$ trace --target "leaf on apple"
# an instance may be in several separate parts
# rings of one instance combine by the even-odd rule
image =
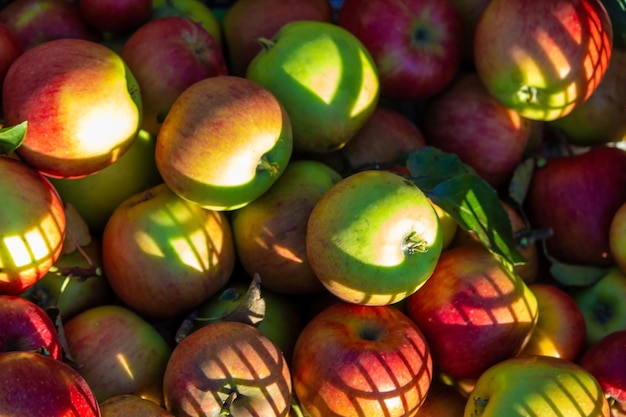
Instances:
[[[83,217],[73,205],[69,203],[65,203],[64,208],[66,219],[66,232],[62,250],[63,254],[68,254],[73,252],[79,248],[88,245],[91,241],[92,238],[91,233],[87,224]]]
[[[518,206],[522,206],[526,196],[533,175],[536,162],[534,158],[528,158],[517,166],[513,173],[509,186],[509,196]]]
[[[4,155],[8,155],[15,151],[22,143],[25,137],[28,123],[29,122],[25,121],[17,125],[12,126],[4,127],[0,129],[0,154]]]
[[[555,259],[548,254],[544,242],[543,251],[550,264],[550,275],[559,283],[568,287],[582,287],[592,285],[608,274],[611,268],[606,268],[584,265],[566,264]]]
[[[526,263],[526,259],[518,252],[517,244],[508,215],[502,205],[498,193],[470,167],[462,162],[456,154],[445,152],[431,146],[424,146],[411,151],[408,155],[406,164],[410,174],[410,178],[433,202],[451,215],[463,229],[475,234],[482,244],[491,252],[511,268],[515,265]]]

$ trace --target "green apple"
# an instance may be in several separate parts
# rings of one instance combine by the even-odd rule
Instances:
[[[438,216],[428,198],[414,183],[399,175],[388,171],[366,170],[346,177],[329,189],[315,205],[309,217],[306,236],[306,246],[308,259],[315,274],[328,290],[345,301],[368,305],[391,304],[400,301],[419,289],[432,274],[442,250],[442,236]]]
[[[626,329],[626,303],[623,302],[626,298],[626,275],[618,267],[612,267],[607,274],[590,286],[576,289],[572,294],[573,298],[582,312],[585,319],[587,331],[587,345],[591,345],[610,333],[618,330],[622,330]]]
[[[169,16],[175,16],[189,18],[202,26],[214,39],[220,47],[223,47],[222,30],[219,20],[210,7],[204,2],[200,0],[152,0],[152,11],[151,20]]]
[[[288,115],[280,101],[268,90],[256,82],[244,78],[232,76],[214,76],[198,81],[189,87],[175,100],[158,132],[155,157],[158,169],[167,185],[176,193],[183,198],[210,210],[233,210],[243,207],[267,191],[282,174],[292,155],[292,126]]]
[[[377,105],[379,96],[379,81],[375,63],[364,45],[347,30],[328,22],[302,20],[287,23],[270,39],[259,39],[265,46],[248,65],[246,77],[259,83],[269,89],[284,105],[292,121],[294,136],[294,149],[298,151],[324,153],[339,149],[346,144],[370,117]]]
[[[263,287],[282,294],[304,294],[317,293],[325,289],[312,270],[306,254],[306,232],[308,218],[315,204],[330,187],[341,180],[341,175],[323,163],[310,160],[297,160],[289,163],[283,174],[267,192],[246,206],[233,212],[231,219],[238,259],[251,277],[255,272],[261,276]]]
[[[469,396],[464,413],[464,417],[528,417],[532,416],[551,417],[610,417],[609,405],[597,380],[587,371],[573,362],[560,358],[535,355],[508,359],[495,364],[480,376]]]

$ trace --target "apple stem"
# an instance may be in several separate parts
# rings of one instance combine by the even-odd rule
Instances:
[[[263,47],[266,51],[272,48],[275,44],[272,40],[264,37],[256,37],[255,40],[257,42]]]
[[[408,255],[412,255],[417,252],[422,253],[428,252],[428,245],[426,241],[417,237],[417,232],[413,231],[402,241],[402,249],[404,253]]]
[[[274,162],[270,162],[265,155],[259,160],[259,161],[257,165],[257,170],[264,170],[269,171],[270,175],[273,176],[277,175],[280,167],[278,163]]]
[[[236,391],[231,391],[225,401],[223,402],[222,407],[220,411],[220,415],[227,416],[231,416],[231,407],[236,398],[237,398],[238,394]]]

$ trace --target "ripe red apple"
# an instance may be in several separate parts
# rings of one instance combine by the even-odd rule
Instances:
[[[476,69],[488,91],[504,105],[517,111],[524,117],[535,120],[550,121],[566,115],[590,97],[600,83],[609,65],[612,46],[612,26],[608,15],[600,0],[535,1],[531,0],[495,0],[488,3],[475,27],[474,46],[474,61]]]
[[[443,252],[432,275],[423,286],[406,300],[406,313],[424,333],[431,349],[435,365],[444,373],[454,378],[476,378],[489,367],[502,360],[516,356],[522,349],[535,327],[538,317],[538,306],[535,296],[521,279],[504,268],[490,252],[477,246],[463,246],[448,249]]]
[[[281,102],[268,90],[256,82],[236,76],[215,76],[199,81],[189,87],[177,98],[165,119],[158,134],[155,154],[157,166],[166,184],[178,195],[205,208],[217,210],[234,210],[244,206],[266,192],[282,174],[291,157],[293,145],[291,121]]]
[[[230,75],[245,76],[248,65],[261,50],[263,46],[255,39],[260,37],[271,38],[286,23],[298,20],[308,20],[328,22],[332,22],[333,18],[330,0],[240,0],[233,3],[226,11],[222,21],[225,43],[228,52]]]
[[[133,32],[143,24],[151,17],[152,9],[152,0],[80,0],[78,4],[81,15],[87,23],[92,27],[103,33],[121,34]]]
[[[0,240],[0,294],[19,295],[33,285],[46,274],[61,254],[65,237],[66,219],[62,201],[48,180],[42,175],[24,162],[10,157],[0,156],[0,195],[2,195],[2,204],[0,210],[0,230],[2,230]]]
[[[250,325],[233,321],[226,321],[208,325],[192,333],[183,339],[174,349],[168,362],[164,377],[164,391],[166,408],[173,414],[177,416],[241,415],[271,417],[286,417],[291,407],[292,387],[290,370],[284,357],[277,346],[258,329]]]
[[[608,399],[611,406],[611,417],[621,417],[626,416],[626,329],[606,335],[588,348],[577,363],[592,374],[598,381]]]
[[[551,228],[553,234],[545,240],[547,252],[559,261],[572,264],[595,266],[607,266],[613,264],[609,246],[609,227],[615,213],[626,200],[626,151],[616,147],[596,146],[581,154],[565,155],[545,158],[545,163],[534,170],[525,199],[525,204],[531,227],[537,229]]]
[[[66,363],[38,353],[30,352],[2,352],[0,356],[0,369],[2,369],[2,379],[0,379],[0,415],[11,416],[64,417],[101,417],[98,403],[90,387],[78,372]]]
[[[78,371],[88,383],[96,398],[101,402],[116,395],[127,394],[135,394],[162,405],[162,377],[171,352],[170,346],[160,333],[148,322],[130,309],[120,305],[104,305],[91,308],[80,313],[64,323],[64,332],[69,354]]]
[[[102,40],[102,34],[88,24],[80,13],[78,2],[62,0],[15,0],[10,2],[0,10],[0,22],[6,25],[15,35],[24,51],[45,42],[56,39],[63,39],[67,38],[88,40],[96,42]]]
[[[137,395],[127,394],[122,394],[110,398],[100,403],[101,416],[106,417],[175,417],[170,413],[162,406],[152,401]]]
[[[343,416],[403,416],[414,415],[426,398],[432,379],[433,364],[427,340],[417,326],[401,311],[391,306],[362,306],[343,302],[339,302],[324,309],[309,321],[298,337],[294,351],[292,370],[294,389],[304,414],[310,417]]]
[[[212,76],[227,75],[228,71],[222,51],[216,41],[202,26],[188,18],[178,17],[165,17],[149,21],[142,25],[127,38],[121,50],[120,54],[137,80],[140,88],[143,107],[142,128],[153,134],[157,134],[162,123],[172,104],[185,89],[197,81]]]
[[[62,351],[57,330],[51,319],[43,309],[34,303],[21,297],[8,295],[0,295],[0,352],[13,351],[38,351],[58,360],[62,359]]]
[[[507,186],[514,171],[523,158],[531,132],[531,122],[523,118],[519,113],[502,105],[489,93],[475,72],[460,74],[445,91],[426,104],[421,124],[426,143],[444,151],[455,153],[459,159],[474,169],[476,173],[496,189],[502,189]]]
[[[382,97],[397,100],[417,100],[432,97],[447,86],[459,70],[461,58],[461,22],[459,14],[452,0],[345,0],[339,10],[337,24],[354,34],[364,45],[370,53],[377,66],[380,80],[380,93]]]
[[[172,318],[189,311],[214,294],[225,285],[234,269],[235,251],[229,220],[224,213],[205,209],[180,197],[163,183],[130,197],[116,208],[105,227],[102,238],[102,257],[105,274],[114,292],[126,305],[143,315],[155,318]]]
[[[81,177],[97,172],[117,160],[130,146],[137,135],[141,119],[141,97],[136,81],[121,57],[104,45],[81,39],[58,39],[43,43],[23,53],[11,66],[5,78],[3,88],[3,100],[5,123],[10,126],[28,120],[28,128],[23,142],[17,151],[20,157],[46,175],[57,177]]]

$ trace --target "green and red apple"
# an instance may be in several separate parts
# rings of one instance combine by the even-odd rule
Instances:
[[[188,18],[202,26],[214,39],[222,49],[224,46],[221,24],[217,17],[207,3],[201,0],[152,0],[152,12],[151,19],[154,20],[159,18],[172,16]]]

